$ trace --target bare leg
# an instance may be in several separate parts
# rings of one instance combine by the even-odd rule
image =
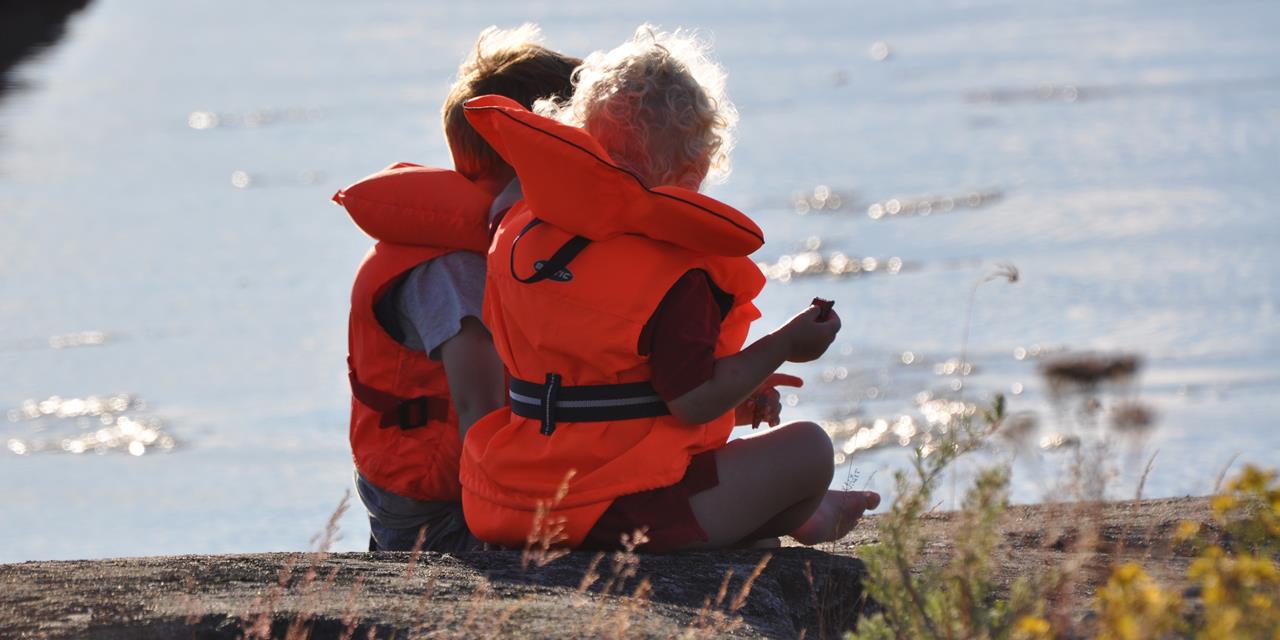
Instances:
[[[731,442],[715,453],[720,485],[690,497],[690,504],[696,517],[709,539],[686,548],[724,548],[747,540],[787,534],[806,523],[822,503],[833,474],[833,451],[829,436],[816,424],[800,421]]]
[[[806,523],[819,508],[825,495],[825,491],[807,497],[800,502],[779,513],[765,523],[758,529],[749,534],[744,541],[748,541],[788,535]]]

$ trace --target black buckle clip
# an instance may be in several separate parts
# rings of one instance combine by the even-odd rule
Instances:
[[[398,426],[402,429],[410,429],[420,427],[426,424],[429,419],[429,405],[427,396],[420,396],[401,402],[397,408],[397,416]]]
[[[558,392],[561,385],[561,375],[556,373],[547,373],[542,399],[543,413],[540,434],[551,437],[556,428],[556,408]]]

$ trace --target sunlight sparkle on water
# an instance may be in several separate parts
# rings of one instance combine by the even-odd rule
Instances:
[[[879,62],[887,60],[891,53],[889,45],[883,41],[875,41],[870,47],[868,53],[869,57],[873,60]]]
[[[143,456],[153,447],[165,451],[174,449],[178,443],[158,419],[139,415],[146,405],[129,394],[119,394],[112,396],[91,396],[84,398],[64,398],[53,396],[44,400],[26,400],[19,408],[8,411],[9,429],[22,431],[7,439],[7,450],[15,456],[46,452],[80,454],[91,451],[102,454],[112,451],[122,451],[134,456]]]
[[[866,210],[868,217],[874,220],[881,220],[889,218],[912,216],[926,216],[938,213],[949,213],[959,208],[975,209],[991,204],[1004,197],[1003,191],[991,189],[983,191],[976,191],[960,196],[922,196],[890,199],[870,204]]]
[[[818,251],[805,251],[794,254],[783,254],[774,264],[762,261],[756,264],[768,278],[781,282],[789,282],[794,277],[824,275],[846,277],[854,277],[879,273],[893,275],[915,267],[896,256],[885,258],[849,256],[839,251],[832,251],[825,255]]]
[[[253,180],[251,176],[248,172],[241,170],[236,170],[231,173],[230,181],[233,187],[241,189],[245,189],[252,186]]]

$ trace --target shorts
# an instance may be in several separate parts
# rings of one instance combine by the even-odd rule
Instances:
[[[613,550],[622,548],[621,536],[645,527],[648,542],[636,548],[647,553],[665,553],[679,549],[691,543],[708,540],[708,536],[697,521],[689,502],[691,496],[719,485],[715,451],[708,451],[696,455],[692,458],[682,479],[673,485],[618,497],[589,531],[582,545],[581,549]]]

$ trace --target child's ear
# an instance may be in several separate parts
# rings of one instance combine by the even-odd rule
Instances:
[[[469,158],[462,154],[451,144],[448,144],[455,171],[474,180],[476,176],[474,175],[476,171],[473,162],[469,162]]]

